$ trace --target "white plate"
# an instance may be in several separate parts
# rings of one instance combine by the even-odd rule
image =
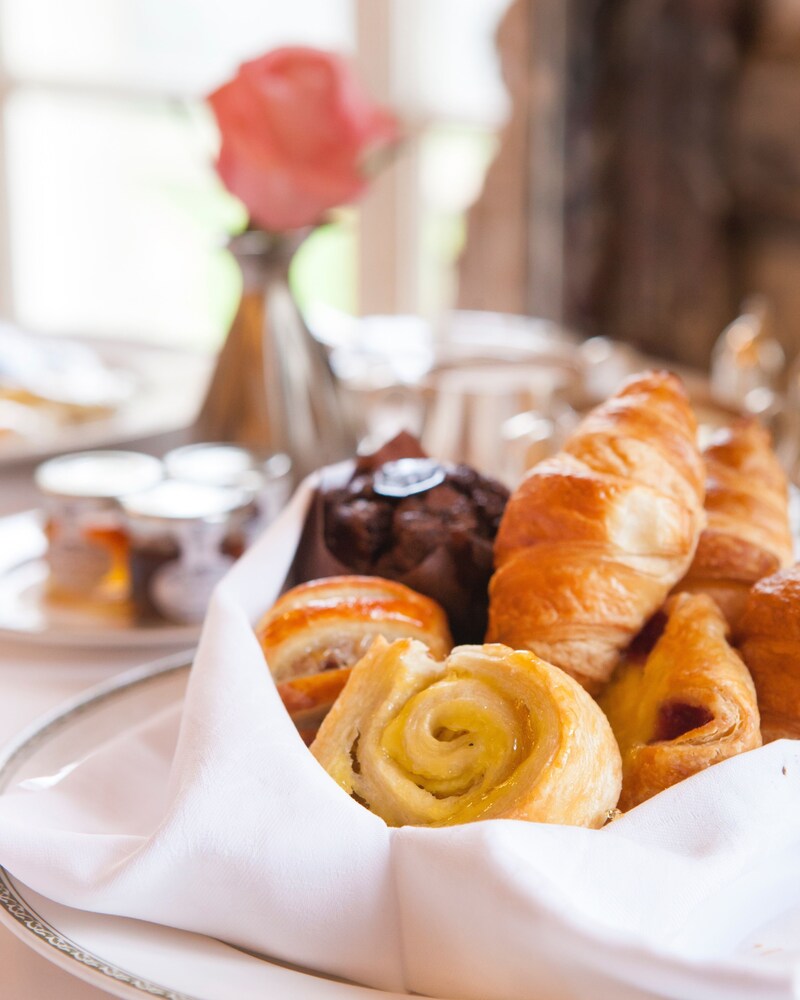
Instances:
[[[16,437],[0,440],[0,467],[44,458],[57,453],[118,445],[134,440],[177,430],[189,426],[195,418],[209,379],[214,359],[204,354],[143,344],[88,338],[75,338],[75,343],[91,347],[104,365],[131,374],[136,385],[132,397],[107,416],[82,422],[57,424],[33,438]]]
[[[33,892],[0,868],[0,921],[31,948],[66,971],[118,997],[137,1000],[152,996],[175,1000],[384,1000],[401,996],[327,978],[233,948],[217,940],[145,922],[82,911],[59,905]],[[123,727],[132,726],[182,700],[190,666],[182,654],[153,665],[135,669],[96,688],[29,728],[0,757],[0,794],[27,778],[55,773],[81,759]]]
[[[0,518],[0,636],[39,644],[81,647],[181,646],[188,648],[196,645],[200,634],[200,625],[175,625],[168,622],[134,625],[124,619],[92,613],[67,606],[59,606],[45,599],[45,585],[48,571],[43,556],[47,547],[39,515],[34,511]]]

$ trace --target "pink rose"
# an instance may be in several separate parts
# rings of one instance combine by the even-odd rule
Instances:
[[[208,97],[222,136],[217,169],[227,188],[244,202],[255,225],[278,232],[318,223],[326,210],[353,201],[363,193],[368,180],[363,169],[367,155],[397,139],[397,122],[390,112],[372,103],[360,90],[345,61],[338,56],[309,48],[280,48],[241,66],[235,78]]]

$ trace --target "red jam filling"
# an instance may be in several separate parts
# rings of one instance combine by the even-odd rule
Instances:
[[[674,701],[663,703],[660,708],[654,734],[650,742],[660,742],[673,740],[712,721],[713,713],[703,706]]]

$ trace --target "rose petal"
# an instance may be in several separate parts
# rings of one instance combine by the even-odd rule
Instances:
[[[219,125],[222,140],[217,170],[228,188],[244,202],[254,221],[265,228],[280,230],[313,224],[331,207],[351,202],[362,194],[367,182],[363,167],[367,155],[397,139],[397,122],[390,112],[372,103],[359,88],[346,62],[338,56],[303,47],[286,47],[243,64],[235,78],[210,95],[209,102]]]

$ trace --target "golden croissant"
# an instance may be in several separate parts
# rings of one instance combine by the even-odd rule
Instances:
[[[496,572],[491,581],[488,640],[532,651],[576,677],[589,691],[597,691],[610,675],[622,652],[689,567],[703,526],[704,469],[696,443],[696,422],[680,380],[666,372],[647,372],[628,381],[619,392],[589,414],[558,454],[532,468],[508,502],[495,543]]]
[[[406,824],[438,826],[496,817],[600,827],[616,805],[622,779],[619,752],[607,720],[593,699],[569,676],[530,653],[495,645],[456,647],[445,661],[436,661],[418,640],[376,640],[367,654],[353,669],[347,686],[322,724],[311,751],[326,770],[349,794],[393,826]]]
[[[759,714],[753,682],[745,665],[727,641],[727,623],[713,601],[706,595],[681,594],[669,601],[666,628],[644,664],[633,662],[624,665],[600,699],[619,743],[623,764],[623,786],[619,806],[624,811],[704,768],[742,752],[761,746]]]
[[[706,491],[705,506],[708,522],[701,535],[692,564],[686,576],[676,587],[676,591],[701,592],[712,596],[734,629],[743,609],[750,589],[756,581],[792,563],[792,541],[788,513],[788,490],[786,477],[772,449],[769,433],[753,418],[741,420],[717,433],[704,452],[706,471]]]
[[[755,683],[761,716],[761,725],[764,742],[782,738],[800,739],[800,564],[761,580],[751,590],[738,625],[738,636],[741,652]]]

